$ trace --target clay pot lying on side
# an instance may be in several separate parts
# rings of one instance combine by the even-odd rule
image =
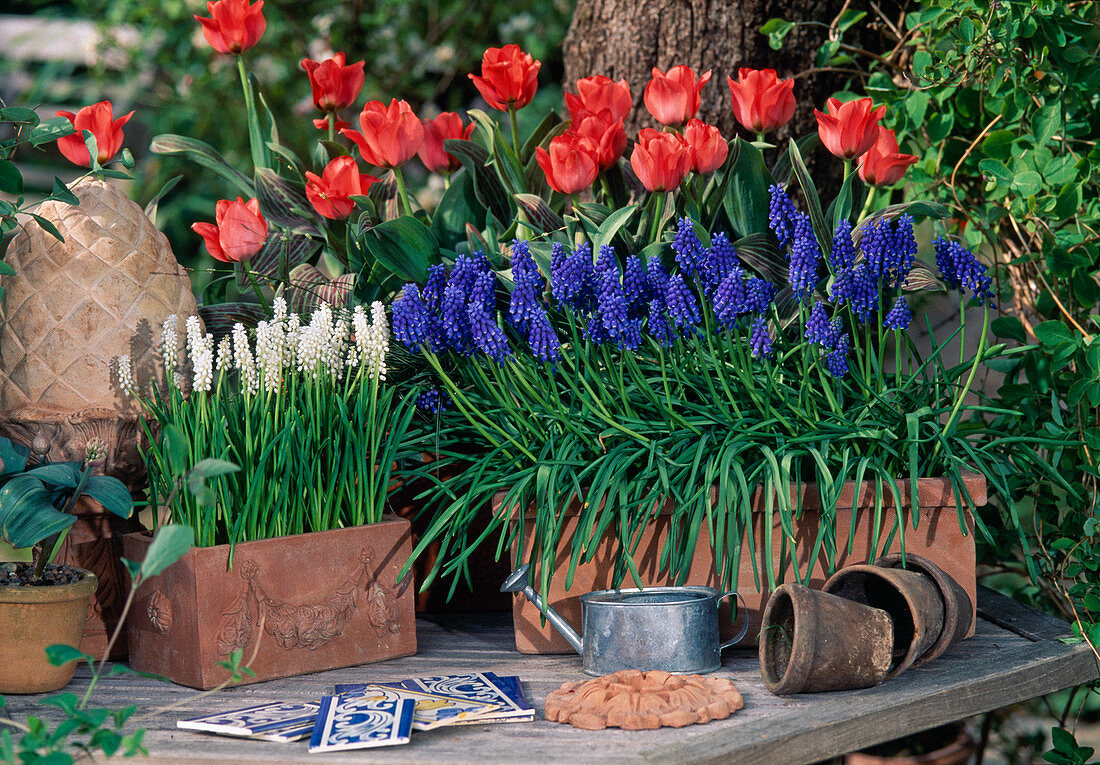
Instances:
[[[890,669],[894,636],[890,616],[883,610],[793,583],[780,586],[773,592],[764,611],[759,643],[759,654],[762,676],[767,689],[778,695],[872,687],[882,682]]]
[[[80,645],[89,600],[97,586],[97,578],[92,572],[74,567],[64,567],[78,573],[81,578],[74,583],[35,585],[0,585],[0,625],[4,625],[0,637],[0,693],[28,694],[55,691],[65,687],[75,672],[76,662],[70,662],[62,666],[54,666],[48,661],[45,650],[51,644]],[[30,564],[14,564],[22,567]]]
[[[893,659],[887,679],[895,677],[908,668],[938,641],[944,624],[944,605],[937,587],[922,574],[912,571],[861,564],[840,569],[824,583],[823,591],[856,602],[886,611],[893,623]]]

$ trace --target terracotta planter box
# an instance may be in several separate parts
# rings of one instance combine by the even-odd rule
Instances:
[[[970,598],[972,611],[976,602],[974,523],[970,512],[964,511],[967,532],[961,531],[951,483],[946,479],[921,478],[918,483],[920,508],[918,528],[911,527],[908,481],[898,481],[903,501],[902,513],[905,524],[905,551],[927,557],[960,583]],[[840,496],[836,513],[837,567],[866,562],[888,552],[900,552],[900,540],[896,536],[889,548],[882,548],[896,520],[890,491],[885,487],[878,555],[871,553],[874,499],[874,485],[865,482],[855,503],[855,482],[848,482]],[[580,631],[581,623],[580,594],[611,587],[615,546],[614,539],[603,539],[592,561],[578,566],[570,590],[564,588],[570,553],[569,543],[577,525],[575,504],[569,508],[561,537],[566,542],[559,551],[548,595],[549,604]],[[743,541],[737,588],[749,608],[749,630],[743,645],[751,645],[759,631],[761,617],[770,592],[766,581],[763,500],[760,496],[754,498],[753,530],[761,589],[755,586],[748,545]],[[513,599],[516,646],[522,653],[573,653],[568,643],[547,623],[543,625],[539,612],[522,595]],[[668,507],[644,531],[634,560],[646,586],[676,585],[668,576],[657,574],[660,555],[673,515]],[[806,571],[818,528],[820,505],[815,486],[803,486],[803,517],[794,523],[799,552],[798,571]],[[700,532],[691,569],[684,584],[719,587],[709,535],[705,528]],[[976,507],[986,503],[986,482],[983,475],[969,474],[964,481]],[[827,560],[823,550],[813,565],[810,586],[820,588],[827,577]],[[772,559],[779,560],[783,534],[776,514],[772,534]],[[534,524],[530,510],[527,514],[523,560],[529,560]],[[776,567],[777,584],[795,581],[792,570],[782,572]],[[854,521],[855,527],[854,547],[847,550],[848,535]],[[492,504],[495,512],[503,502],[504,493],[498,493]],[[723,632],[730,631],[728,616],[722,616]],[[635,587],[629,574],[622,587]],[[853,521],[852,505],[859,507]]]
[[[256,676],[243,679],[248,683],[413,655],[416,651],[413,577],[397,582],[396,575],[412,552],[409,521],[390,517],[371,525],[237,544],[230,569],[230,547],[192,548],[182,559],[140,587],[127,623],[130,665],[136,670],[158,673],[184,685],[207,690],[228,679],[229,672],[217,664],[238,648]],[[132,560],[143,560],[152,538],[145,534],[127,534],[123,539],[124,556]]]

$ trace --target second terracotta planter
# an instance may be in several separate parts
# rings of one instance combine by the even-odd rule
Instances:
[[[416,651],[413,577],[397,581],[397,574],[412,552],[409,521],[390,517],[371,525],[236,544],[231,563],[229,545],[191,549],[183,558],[140,588],[127,623],[130,663],[134,669],[161,674],[178,683],[207,690],[229,678],[229,672],[218,664],[238,649],[256,676],[243,679],[247,683],[413,655]],[[123,537],[126,558],[142,561],[152,538],[142,533]]]
[[[964,509],[965,529],[961,528],[952,485],[948,479],[922,478],[918,484],[920,507],[918,527],[914,530],[908,500],[910,494],[907,481],[898,481],[903,503],[900,514],[906,550],[932,561],[963,587],[969,598],[973,617],[976,590],[974,530],[973,516]],[[836,568],[873,561],[885,554],[900,552],[902,539],[893,531],[898,518],[887,491],[877,529],[875,525],[873,484],[848,482],[838,500],[835,514]],[[578,565],[570,588],[565,587],[578,506],[574,504],[567,512],[547,598],[549,604],[572,624],[581,624],[580,594],[612,587],[616,541],[605,537],[597,547],[592,561]],[[724,588],[717,575],[710,539],[705,527],[700,533],[693,562],[685,581],[677,582],[659,571],[660,554],[673,522],[672,507],[666,507],[643,531],[634,559],[645,586],[684,584]],[[761,577],[759,588],[754,581],[754,562],[749,556],[747,544],[743,544],[737,586],[748,607],[749,630],[743,645],[748,645],[759,633],[762,613],[771,591],[763,577],[768,557],[779,561],[781,549],[787,549],[777,513],[772,522],[770,551],[765,544],[766,521],[761,496],[754,497],[753,534],[756,553],[755,566]],[[819,529],[821,510],[816,487],[803,484],[802,515],[795,523],[799,571],[811,570],[809,587],[821,588],[830,572],[825,552],[809,560]],[[517,650],[526,653],[569,653],[573,650],[523,597],[512,600]],[[984,476],[969,473],[964,483],[976,507],[986,503],[986,482]],[[522,562],[529,561],[534,518],[527,513],[526,547],[517,558]],[[723,639],[727,639],[736,629],[723,614]],[[792,570],[775,571],[779,581],[793,581]],[[493,512],[499,511],[505,495],[501,493],[494,498]],[[622,586],[635,586],[629,578]]]

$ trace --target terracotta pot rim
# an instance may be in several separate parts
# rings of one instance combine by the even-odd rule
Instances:
[[[76,582],[42,585],[0,585],[0,603],[58,603],[86,599],[95,592],[98,586],[98,579],[93,572],[76,566],[70,566],[83,576]]]
[[[336,533],[400,522],[408,523],[408,520],[391,513],[385,513],[380,521],[360,525],[343,527],[321,531],[298,533],[234,543],[234,555],[242,549],[247,550],[249,545],[255,545],[276,540],[282,540],[294,538],[306,538],[311,536],[324,534],[328,535]],[[127,533],[122,536],[151,543],[153,538],[153,531],[149,529]],[[190,555],[201,551],[225,549],[231,547],[230,543],[221,543],[221,544],[205,547],[193,545],[186,555]]]

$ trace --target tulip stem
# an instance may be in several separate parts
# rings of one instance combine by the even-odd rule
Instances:
[[[331,143],[335,141],[335,128],[336,116],[334,112],[328,112],[328,139]]]
[[[513,146],[517,159],[522,162],[522,158],[520,156],[520,151],[518,127],[517,112],[514,106],[509,106],[508,110],[510,119]]]
[[[266,148],[263,143],[260,131],[258,115],[256,111],[254,96],[242,56],[238,55],[237,59],[238,69],[242,85],[249,132],[250,146],[254,168],[266,167]]]
[[[270,305],[264,296],[253,271],[250,268],[247,260],[242,260],[240,263],[251,284],[256,295],[261,305],[269,312],[272,310]]]
[[[403,175],[400,168],[394,167],[392,171],[395,177],[397,183],[399,195],[402,201],[406,214],[412,217],[412,208],[408,196]]]
[[[657,242],[661,232],[661,219],[664,213],[666,192],[662,191],[657,193],[656,199],[654,203],[654,212],[651,229],[650,243]]]
[[[868,187],[867,196],[863,206],[859,215],[857,218],[857,223],[863,220],[871,210],[874,197],[873,192],[873,188]]]

